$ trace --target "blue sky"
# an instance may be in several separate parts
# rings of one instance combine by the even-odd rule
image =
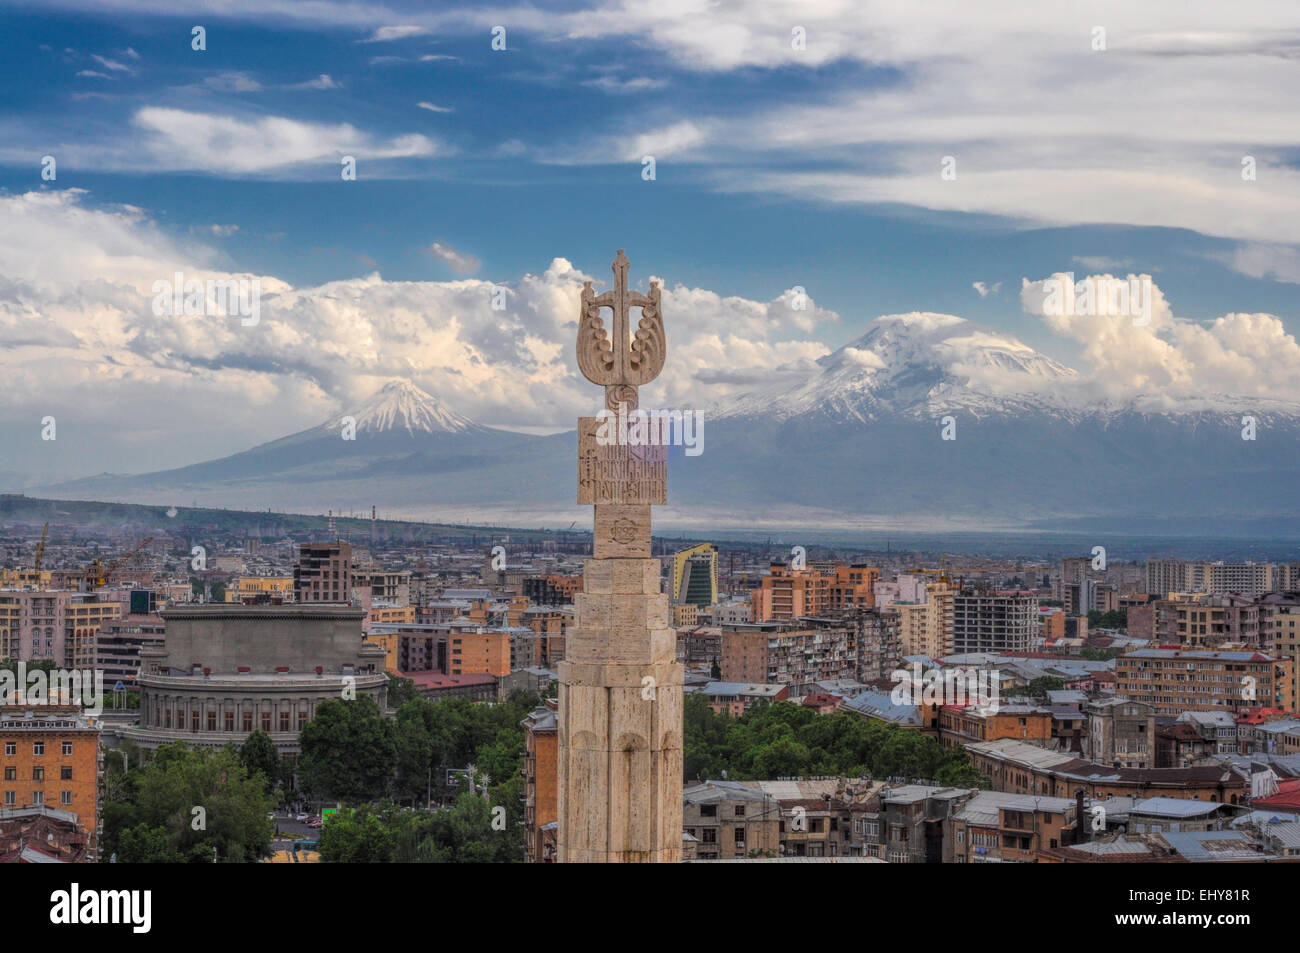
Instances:
[[[756,371],[814,357],[857,338],[880,315],[918,311],[952,313],[1009,333],[1058,360],[1104,375],[1128,372],[1106,364],[1088,333],[1051,327],[1021,306],[1020,284],[1061,272],[1152,275],[1177,321],[1206,324],[1231,313],[1267,314],[1293,334],[1300,230],[1293,91],[1300,44],[1281,3],[1228,12],[1209,4],[1066,4],[1026,13],[1016,4],[921,14],[905,3],[813,3],[539,4],[463,10],[437,4],[236,2],[171,16],[178,5],[147,0],[0,5],[5,56],[0,57],[0,198],[63,192],[59,205],[28,207],[54,235],[91,217],[110,244],[139,235],[157,263],[189,260],[210,270],[271,277],[316,301],[330,283],[380,280],[415,296],[405,283],[520,283],[564,258],[574,273],[551,281],[561,299],[583,274],[604,280],[614,248],[627,247],[634,273],[721,299],[708,313],[677,315],[679,336],[723,335],[746,314],[802,285],[817,304],[812,319],[764,320],[757,354],[737,356]],[[325,360],[290,360],[255,382],[244,345],[213,353],[123,317],[115,337],[92,307],[54,318],[81,350],[37,353],[29,327],[6,342],[24,344],[0,419],[0,436],[25,425],[44,403],[66,413],[99,386],[129,407],[151,388],[193,387],[206,403],[237,390],[216,448],[231,451],[312,423],[399,370],[473,415],[500,424],[559,374],[556,363],[520,395],[455,363],[483,361],[484,345],[437,370],[422,358],[365,357],[345,371],[323,370]],[[0,241],[0,276],[45,288],[114,281],[121,248],[87,249],[84,270],[23,260],[19,234],[8,262]],[[562,316],[528,317],[560,305],[540,291],[512,327],[514,356],[532,370],[552,363],[551,344],[567,352]],[[160,429],[103,443],[104,469],[137,468],[143,440],[167,464],[187,462],[207,448]],[[57,355],[85,371],[32,397],[31,383]],[[541,401],[514,424],[535,427],[567,419],[570,403]],[[357,181],[340,180],[340,155],[357,157]],[[1252,348],[1216,339],[1240,368]],[[430,333],[466,316],[428,311]],[[958,181],[940,179],[942,156],[956,156]],[[1241,180],[1240,156],[1257,159],[1258,180]],[[57,158],[57,180],[41,181],[41,156]],[[665,386],[685,399],[703,399],[685,380]],[[205,26],[206,50],[191,50],[192,25]],[[656,179],[643,181],[641,156],[655,155]],[[303,327],[284,329],[300,352],[308,349]],[[491,49],[494,25],[506,26],[506,50]],[[132,365],[133,386],[105,369]],[[1106,49],[1095,50],[1095,24],[1106,24]],[[805,49],[792,49],[792,28],[806,30]],[[1251,383],[1239,369],[1216,387]],[[1286,381],[1271,396],[1300,398]],[[17,457],[0,470],[29,470]]]

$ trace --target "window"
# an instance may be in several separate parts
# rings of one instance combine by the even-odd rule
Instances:
[[[73,792],[69,790],[63,790],[60,795],[60,803],[66,806],[71,805],[73,801]]]
[[[701,817],[716,817],[716,805],[700,805],[700,813]]]
[[[73,776],[73,770],[72,766],[65,765],[60,767],[60,780],[72,780]]]
[[[9,781],[17,780],[17,768],[13,766],[9,766],[4,768],[4,780]]]
[[[308,716],[307,712],[300,710],[298,713],[298,729],[300,733],[303,730],[307,724]]]
[[[72,756],[73,752],[73,743],[64,741],[61,745],[61,752],[63,756]]]
[[[5,756],[12,756],[16,755],[16,742],[5,742]]]
[[[253,716],[251,712],[242,712],[242,731],[246,733],[251,733],[253,729]]]
[[[12,790],[4,791],[4,803],[6,807],[11,807],[16,805],[16,792]]]
[[[288,732],[290,729],[290,713],[287,711],[281,711],[279,714],[279,730],[282,732]]]
[[[217,713],[211,710],[207,712],[207,731],[215,731],[217,726]]]
[[[44,792],[40,790],[37,790],[32,792],[32,805],[43,805],[44,801]]]
[[[233,732],[235,724],[234,712],[228,711],[224,713],[223,722],[224,730],[228,732]]]
[[[261,730],[268,733],[271,731],[271,712],[261,712]]]
[[[43,756],[44,754],[45,745],[43,741],[33,743],[33,756]]]
[[[734,832],[735,846],[743,848],[745,843],[745,826],[736,826]]]
[[[745,817],[745,805],[741,804],[735,806],[735,817]]]
[[[191,732],[199,732],[199,712],[195,710],[191,712]]]

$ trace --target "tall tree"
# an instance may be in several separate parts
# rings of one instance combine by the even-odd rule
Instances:
[[[315,716],[300,733],[301,754],[297,761],[297,771],[305,790],[317,797],[357,803],[382,797],[389,787],[396,761],[393,723],[386,718],[372,698],[363,695],[351,700],[331,699],[318,705]]]

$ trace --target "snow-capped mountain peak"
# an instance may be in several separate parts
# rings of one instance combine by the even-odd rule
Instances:
[[[327,423],[324,427],[336,431],[343,425],[345,417],[354,418],[357,432],[381,433],[390,431],[405,430],[410,433],[460,433],[480,429],[473,421],[451,409],[437,398],[405,379],[395,379],[386,384],[359,407]]]
[[[1060,403],[1059,387],[1076,381],[1077,373],[1006,334],[952,315],[919,312],[878,318],[863,336],[817,361],[811,372],[791,385],[791,380],[742,396],[722,408],[722,416],[772,415],[781,418],[819,410],[833,415],[866,420],[884,413],[930,412],[940,407],[991,407],[1027,399]]]

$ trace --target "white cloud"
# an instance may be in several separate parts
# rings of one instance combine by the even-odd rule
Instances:
[[[333,125],[306,122],[275,116],[242,117],[146,106],[135,113],[132,123],[145,132],[144,147],[155,168],[192,169],[237,175],[263,172],[311,162],[338,161],[343,154],[355,155],[360,164],[372,159],[430,157],[438,151],[435,142],[421,135],[403,135],[383,142],[345,123]]]
[[[294,89],[331,90],[342,88],[342,84],[334,80],[327,74],[320,74],[317,78],[292,85],[287,88]]]
[[[431,254],[448,264],[457,275],[469,275],[477,272],[481,264],[480,260],[474,256],[463,253],[446,244],[435,242],[427,249]]]
[[[394,25],[377,28],[365,42],[387,42],[404,39],[425,34],[429,32],[426,28],[415,25]]]
[[[981,298],[985,298],[992,294],[997,294],[1000,290],[1000,282],[994,283],[991,287],[982,281],[972,282],[972,286],[977,292]]]
[[[224,71],[204,78],[203,83],[204,87],[219,92],[257,92],[263,89],[262,84],[250,74],[243,71]]]
[[[425,101],[418,102],[416,107],[429,111],[437,113],[449,113],[453,111],[452,107],[441,106]]]
[[[152,285],[181,271],[186,280],[227,277],[222,255],[210,246],[183,243],[161,231],[139,208],[91,208],[80,191],[64,190],[0,197],[0,447],[0,471],[30,461],[7,436],[30,437],[28,423],[50,413],[60,421],[60,446],[37,448],[48,454],[80,451],[66,466],[84,472],[88,458],[101,470],[136,471],[218,456],[316,424],[367,397],[382,379],[406,376],[475,420],[518,428],[566,427],[599,404],[600,393],[578,373],[573,348],[579,294],[589,276],[557,256],[544,271],[506,284],[506,311],[492,310],[495,283],[469,278],[446,281],[387,281],[377,274],[297,288],[270,275],[232,275],[261,283],[260,322],[244,327],[238,317],[154,315]],[[675,284],[662,290],[672,358],[660,379],[647,387],[646,400],[664,406],[701,407],[791,367],[805,367],[829,349],[800,332],[839,320],[808,298],[803,312],[790,307],[789,293],[764,303]],[[75,427],[78,441],[61,441]]]
[[[1300,345],[1275,315],[1229,313],[1204,324],[1178,317],[1156,284],[1151,284],[1148,322],[1131,314],[1090,314],[1044,308],[1044,281],[1022,280],[1021,299],[1025,312],[1041,317],[1054,332],[1081,344],[1081,358],[1087,368],[1082,381],[1091,395],[1120,400],[1141,396],[1150,401],[1174,401],[1220,394],[1300,401]],[[1075,276],[1075,282],[1111,280],[1115,275]],[[1150,277],[1129,275],[1123,279],[1127,282]],[[1066,275],[1055,275],[1058,282],[1069,280]]]
[[[118,61],[113,60],[97,54],[92,54],[92,58],[105,68],[114,71],[126,72],[128,73],[133,72],[132,68]]]

